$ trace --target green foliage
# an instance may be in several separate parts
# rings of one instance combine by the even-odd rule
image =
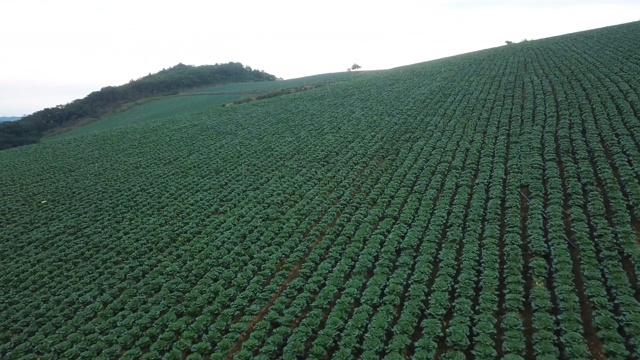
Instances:
[[[179,114],[184,116],[208,110],[216,106],[220,106],[237,100],[290,88],[295,87],[333,83],[345,80],[356,75],[349,73],[337,73],[335,74],[326,74],[281,81],[262,81],[226,84],[184,91],[180,95],[150,98],[131,103],[124,106],[126,110],[118,111],[110,115],[106,115],[99,121],[92,122],[45,140],[65,138],[100,131],[110,131],[114,128],[133,124],[154,122],[166,118],[180,119]]]
[[[41,110],[26,116],[17,121],[0,123],[0,150],[38,142],[45,133],[83,119],[95,119],[115,110],[127,103],[160,96],[175,95],[184,90],[210,85],[233,82],[264,81],[275,81],[275,76],[261,71],[252,69],[239,63],[230,62],[226,64],[191,66],[181,64],[141,78],[120,86],[110,86],[91,93],[84,98],[76,100],[67,104]]]
[[[325,86],[230,107],[189,105],[173,98],[148,102],[92,128],[32,146],[0,152],[0,208],[0,358],[299,358],[337,359],[380,358],[637,358],[640,351],[640,306],[638,302],[640,193],[639,46],[640,23],[531,42],[381,72],[352,74]],[[228,84],[234,92],[266,90],[266,84]],[[222,86],[205,90],[210,100],[230,94]]]

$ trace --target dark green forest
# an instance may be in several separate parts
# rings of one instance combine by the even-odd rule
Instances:
[[[115,110],[127,103],[151,97],[175,95],[184,90],[196,87],[235,82],[266,81],[276,80],[275,76],[260,70],[254,70],[240,63],[232,62],[224,64],[193,66],[180,64],[153,74],[148,75],[120,86],[109,86],[91,93],[85,97],[64,105],[43,109],[14,122],[5,122],[0,124],[0,150],[29,144],[36,143],[46,134],[55,129],[63,127],[83,119],[93,119],[98,118]]]

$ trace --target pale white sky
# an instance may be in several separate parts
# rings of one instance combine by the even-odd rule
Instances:
[[[433,0],[354,1],[338,0],[309,1],[283,0],[206,1],[188,0],[173,1],[151,0],[0,0],[0,116],[21,115],[72,101],[105,86],[115,86],[177,64],[201,65],[236,61],[286,79],[322,73],[343,71],[355,62],[361,65],[363,70],[384,69],[502,45],[508,40],[536,39],[640,20],[640,0],[540,0],[536,1],[466,0]]]

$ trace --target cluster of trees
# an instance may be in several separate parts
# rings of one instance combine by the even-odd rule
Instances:
[[[506,40],[505,43],[507,45],[511,45],[515,44],[515,42],[508,40]],[[526,38],[524,39],[520,42],[525,42],[530,41],[526,39]]]
[[[8,122],[0,124],[0,150],[38,142],[45,133],[51,130],[81,119],[98,118],[116,109],[126,103],[150,97],[159,96],[174,95],[185,89],[202,86],[233,82],[264,81],[274,81],[277,77],[260,70],[254,70],[239,63],[230,62],[225,64],[194,66],[181,64],[141,78],[121,86],[110,86],[91,93],[83,99],[79,99],[67,104],[41,110],[14,122]]]

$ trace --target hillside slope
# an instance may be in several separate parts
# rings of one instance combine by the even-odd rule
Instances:
[[[344,72],[318,75],[286,80],[236,83],[200,88],[171,96],[163,97],[159,99],[146,99],[124,110],[105,117],[99,121],[85,125],[56,136],[54,138],[75,136],[81,134],[99,131],[109,131],[114,128],[149,121],[156,121],[169,117],[186,116],[190,114],[200,112],[232,102],[258,95],[270,94],[277,91],[306,85],[319,85],[332,84],[362,74],[354,72]]]
[[[192,66],[181,64],[138,79],[119,86],[109,86],[93,92],[82,99],[75,100],[67,104],[41,110],[26,116],[15,122],[0,124],[0,150],[39,142],[42,137],[53,132],[61,132],[94,121],[119,109],[124,105],[146,99],[177,94],[181,91],[197,87],[216,85],[233,82],[262,81],[275,81],[276,77],[261,71],[252,69],[239,63],[230,62],[226,64]]]
[[[235,106],[132,124],[0,152],[0,252],[0,357],[10,359],[47,355],[71,358],[270,358],[492,358],[498,357],[565,359],[640,358],[640,22],[512,45],[356,77],[333,85]]]

